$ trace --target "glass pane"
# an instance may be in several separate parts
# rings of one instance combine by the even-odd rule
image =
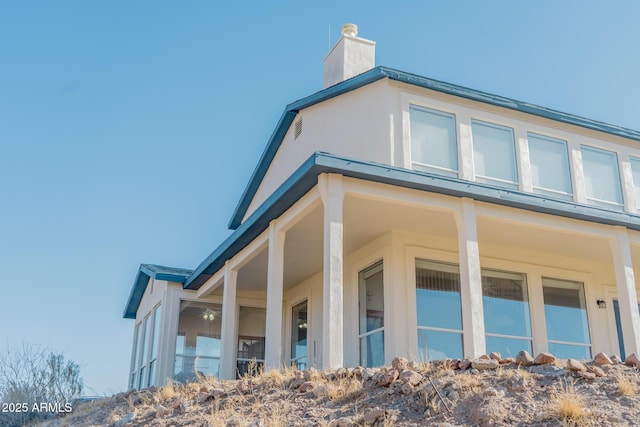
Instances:
[[[579,282],[566,281],[554,279],[542,278],[543,288],[547,334],[549,340],[581,343],[590,344],[589,331],[583,284]]]
[[[137,335],[136,339],[137,345],[136,353],[135,370],[139,370],[142,365],[142,350],[144,343],[144,324],[142,321],[138,326],[137,331]]]
[[[139,366],[139,346],[141,342],[141,335],[142,323],[135,326],[135,333],[133,349],[133,362],[132,371],[134,372],[138,370]],[[135,382],[134,382],[132,387],[135,386]]]
[[[418,326],[426,326],[462,330],[462,322],[460,292],[460,283],[459,268],[453,265],[420,260],[416,260],[416,298]]]
[[[533,182],[533,186],[571,194],[572,190],[567,147],[565,141],[555,139],[533,134],[528,134],[528,141],[532,175]],[[533,189],[537,192],[541,192],[539,189]]]
[[[145,382],[144,384],[145,378],[145,367],[141,368],[138,380],[138,389],[141,389],[145,388]]]
[[[617,156],[614,152],[607,151],[585,146],[581,146],[583,166],[587,197],[618,204],[623,203]]]
[[[220,340],[222,305],[216,304],[187,301],[181,301],[178,326],[178,335],[176,339],[176,356],[174,370],[174,376],[177,381],[190,381],[196,379],[196,373],[201,375],[218,376],[218,360],[221,350],[221,344]]]
[[[376,333],[360,338],[360,364],[364,367],[375,367],[384,365],[384,330]]]
[[[439,168],[458,171],[458,159],[455,126],[455,117],[447,113],[411,106],[410,111],[411,153],[412,161],[436,167],[436,169],[425,168],[429,172],[444,173]]]
[[[531,330],[527,288],[524,274],[511,273],[488,270],[482,270],[483,304],[484,308],[485,332],[490,333],[526,337],[531,337]]]
[[[264,360],[266,321],[266,308],[241,306],[239,310],[238,341],[238,346],[236,355],[238,359],[244,358],[250,360],[254,359],[259,360]]]
[[[384,326],[384,296],[383,275],[382,262],[379,262],[374,265],[359,273],[359,296],[360,324],[359,333],[362,334],[378,329]]]
[[[159,338],[161,326],[161,309],[160,311],[161,306],[158,306],[154,311],[153,331],[152,340],[151,355],[150,359],[156,359],[158,352]]]
[[[130,390],[135,388],[136,382],[135,383],[136,378],[136,374],[135,372],[131,374],[130,382],[129,387]]]
[[[264,360],[265,348],[265,337],[248,337],[244,336],[238,338],[238,345],[237,358],[240,359],[254,360],[258,361],[260,360]]]
[[[517,175],[515,149],[515,145],[513,133],[513,129],[497,125],[476,121],[472,121],[472,134],[474,150],[474,156],[475,174],[488,178],[493,178],[505,181],[508,183],[517,183]],[[476,178],[480,182],[484,181],[499,185],[504,185],[504,183]]]
[[[294,363],[297,369],[306,369],[307,339],[308,324],[307,321],[307,301],[305,301],[292,308],[291,341],[291,350],[290,357],[293,365]]]
[[[640,159],[631,158],[631,164],[633,180],[636,209],[640,209]]]
[[[522,350],[527,350],[531,355],[532,351],[532,344],[531,340],[525,340],[488,336],[486,338],[486,350],[487,354],[494,351],[500,352],[500,353],[503,358],[510,357],[515,357],[518,352]]]
[[[147,365],[150,343],[151,338],[152,340],[151,321],[151,317],[150,315],[145,318],[144,324],[144,334],[143,332],[144,342],[143,349],[141,357],[141,366]]]
[[[563,344],[549,343],[549,350],[552,354],[558,358],[564,359],[573,358],[579,360],[586,360],[591,359],[591,352],[590,347],[569,345]]]
[[[462,341],[462,334],[419,329],[418,332],[418,346],[419,358],[422,360],[438,360],[446,358],[463,358]]]

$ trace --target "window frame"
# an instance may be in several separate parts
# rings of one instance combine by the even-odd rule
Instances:
[[[615,151],[593,146],[592,145],[580,144],[580,150],[582,161],[583,178],[585,187],[585,199],[588,204],[599,207],[619,211],[624,211],[624,202],[625,202],[621,172],[621,169],[619,163],[619,153]],[[587,174],[584,165],[584,151],[589,151],[608,155],[612,156],[614,160],[613,164],[615,167],[615,175],[617,178],[617,187],[620,198],[620,202],[615,202],[594,197],[589,196],[588,189],[586,184],[587,180]]]
[[[436,108],[429,107],[415,103],[409,103],[409,148],[409,155],[410,159],[409,164],[412,170],[421,172],[432,173],[444,176],[458,178],[460,175],[460,163],[461,165],[459,142],[458,122],[456,114]],[[455,155],[455,169],[444,167],[422,162],[415,159],[413,147],[414,143],[414,136],[411,131],[411,126],[413,122],[411,115],[412,110],[438,116],[449,118],[452,120],[453,140]],[[414,168],[415,164],[419,168]]]
[[[472,118],[470,122],[474,172],[474,178],[476,182],[490,185],[494,185],[513,190],[518,190],[519,188],[521,179],[520,174],[520,170],[518,162],[518,152],[516,144],[516,128],[511,126],[500,124],[479,119]],[[475,125],[482,126],[510,132],[511,138],[512,158],[512,162],[515,181],[511,181],[501,178],[478,174],[477,169],[476,142],[473,129]]]
[[[359,363],[365,367],[374,367],[374,365],[369,366],[368,362],[362,353],[362,347],[363,339],[367,342],[368,337],[381,333],[382,335],[382,355],[383,365],[386,357],[385,332],[385,291],[384,268],[384,260],[381,259],[359,270],[358,275],[358,327],[357,331],[358,335],[358,345]],[[370,277],[378,273],[382,274],[382,299],[383,309],[377,313],[382,320],[382,326],[369,330],[362,331],[363,322],[362,291],[362,285],[366,286],[366,280]],[[370,311],[366,307],[366,300],[365,302],[365,322],[369,317]],[[365,287],[365,297],[367,296]]]
[[[566,156],[566,170],[570,192],[563,191],[535,185],[533,182],[533,171],[531,176],[532,188],[532,192],[539,195],[554,197],[569,201],[573,201],[574,193],[575,193],[569,148],[568,141],[563,139],[553,137],[539,133],[527,130],[527,145],[529,153],[529,166],[532,171],[534,163],[532,160],[531,138],[543,141],[550,144],[556,144],[561,145],[565,148],[563,152]]]

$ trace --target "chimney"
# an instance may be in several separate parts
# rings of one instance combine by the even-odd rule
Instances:
[[[341,82],[357,75],[365,72],[375,67],[375,42],[373,41],[357,37],[358,28],[356,24],[349,23],[342,26],[342,36],[334,46],[324,60],[324,74],[323,89]]]

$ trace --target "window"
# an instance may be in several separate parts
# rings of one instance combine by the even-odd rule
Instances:
[[[174,370],[174,380],[181,382],[195,381],[198,376],[203,377],[219,376],[219,366],[221,350],[221,344],[220,340],[222,305],[216,304],[187,301],[181,301],[178,328],[178,335],[176,339],[176,346]]]
[[[634,188],[635,201],[636,209],[640,211],[640,160],[632,157],[630,160],[632,172]]]
[[[572,188],[567,145],[565,141],[530,133],[528,136],[528,142],[533,185],[533,192],[553,197],[571,200],[572,196]]]
[[[379,262],[359,273],[359,330],[360,352],[360,362],[361,366],[368,367],[380,366],[384,365],[384,299],[383,266],[382,262]]]
[[[308,315],[307,302],[306,300],[292,307],[291,336],[291,348],[290,357],[292,366],[299,370],[303,370],[307,368],[307,349]]]
[[[557,357],[562,358],[591,359],[590,338],[583,283],[570,281],[547,278],[542,278],[547,335],[549,346],[549,351]]]
[[[139,355],[138,357],[139,351],[138,346],[141,341],[141,336],[140,338],[142,324],[140,323],[135,326],[134,338],[132,359],[131,370],[131,376],[129,385],[129,389],[133,389],[136,388],[136,375],[139,368],[138,361],[139,363]]]
[[[457,177],[458,167],[458,157],[457,140],[455,128],[455,115],[411,105],[410,110],[411,156],[413,169],[450,176]]]
[[[143,343],[141,355],[139,363],[141,367],[139,372],[138,381],[138,389],[141,389],[147,386],[147,377],[145,376],[149,351],[149,342],[151,338],[151,317],[149,314],[144,321],[144,328],[142,337],[143,339]]]
[[[611,209],[623,210],[623,201],[617,157],[616,153],[587,146],[581,146],[582,159],[587,197],[587,201],[591,204]]]
[[[461,307],[459,267],[455,265],[416,259],[416,302],[419,357],[424,360],[436,360],[446,358],[462,358],[463,354],[462,340],[463,336]]]
[[[484,313],[486,344],[487,352],[496,351],[500,352],[503,357],[514,357],[519,351],[524,350],[532,353],[532,336],[526,278],[524,274],[490,270],[482,270],[483,305]]]
[[[518,180],[517,175],[514,134],[513,129],[506,127],[479,121],[472,121],[472,134],[474,150],[474,160],[476,181],[505,187],[516,188]]]
[[[265,308],[241,306],[239,310],[238,335],[238,344],[236,356],[236,374],[238,378],[248,374],[255,374],[264,366],[265,350],[266,312]]]
[[[159,341],[160,332],[161,326],[161,306],[159,305],[154,309],[153,316],[153,332],[150,336],[152,341],[151,346],[151,351],[149,365],[149,371],[147,387],[148,386],[154,385],[155,379]]]

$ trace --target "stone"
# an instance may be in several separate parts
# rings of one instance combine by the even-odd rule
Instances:
[[[624,363],[629,366],[630,366],[638,368],[640,367],[640,360],[638,357],[635,352],[627,356]]]
[[[384,419],[386,415],[386,411],[383,409],[375,408],[377,409],[372,409],[366,413],[365,414],[363,421],[364,421],[365,425],[370,425],[374,424],[378,421]]]
[[[587,369],[586,368],[582,363],[575,359],[569,358],[567,361],[567,367],[570,371],[579,372],[584,371]]]
[[[199,392],[202,393],[209,393],[209,391],[210,391],[208,386],[203,386],[205,385],[201,386],[200,385]]]
[[[588,380],[593,380],[596,378],[596,374],[591,372],[589,372],[583,371],[585,372],[580,372],[579,375],[582,378]]]
[[[366,380],[365,376],[364,378],[365,372],[365,371],[363,367],[359,366],[353,369],[353,377],[360,380]]]
[[[251,390],[251,384],[249,380],[245,379],[240,381],[239,380],[236,386],[237,391],[241,394],[246,394],[250,392]]]
[[[304,376],[304,371],[298,370],[297,369],[294,373],[294,379],[298,380],[299,379],[304,379],[305,375]]]
[[[378,384],[381,386],[386,387],[388,386],[399,377],[399,374],[397,370],[393,369],[379,376],[378,380]]]
[[[224,396],[225,396],[226,393],[224,389],[220,388],[212,388],[210,392],[211,397],[215,398],[213,399],[218,399]]]
[[[499,366],[499,362],[497,360],[491,359],[482,359],[478,358],[480,359],[475,359],[472,363],[472,367],[473,369],[477,369],[478,371],[491,369],[495,369]]]
[[[555,362],[556,358],[551,353],[547,352],[543,352],[537,355],[533,362],[533,363],[537,365],[551,364],[551,363]]]
[[[170,409],[162,405],[158,405],[156,408],[156,418],[163,418],[171,414],[171,413]]]
[[[606,375],[602,368],[601,368],[597,366],[588,366],[587,369],[590,372],[594,373],[596,376],[597,377],[602,377],[606,376]]]
[[[299,390],[300,393],[305,393],[313,389],[315,385],[314,382],[310,381],[306,381],[300,385]]]
[[[500,359],[499,362],[500,365],[504,365],[514,363],[516,362],[515,358],[511,357],[507,357],[507,358]]]
[[[318,372],[317,368],[311,367],[304,371],[304,379],[307,381],[309,381],[314,378],[313,377],[317,376]]]
[[[501,354],[498,352],[491,352],[489,356],[490,359],[492,359],[500,361],[501,359]]]
[[[328,394],[328,386],[323,384],[313,387],[312,392],[314,396],[314,397],[319,398],[324,396]]]
[[[621,359],[616,355],[612,355],[610,358],[612,362],[612,364],[621,364],[623,363]]]
[[[203,403],[210,399],[212,397],[209,392],[200,392],[197,399],[198,403],[202,404]]]
[[[458,363],[458,368],[461,370],[465,370],[472,366],[472,359],[466,358],[465,358]]]
[[[525,350],[521,350],[523,351],[518,352],[516,356],[515,361],[518,365],[525,366],[529,366],[533,365],[534,361],[534,358]]]
[[[476,359],[487,360],[492,359],[488,356],[489,355],[484,354],[480,356]]]
[[[595,364],[603,365],[608,364],[606,365],[612,364],[612,360],[605,353],[601,352],[597,354],[596,354],[593,360]]]
[[[392,360],[392,368],[398,371],[398,372],[402,372],[403,370],[407,369],[408,361],[406,358],[402,357],[397,357]]]
[[[409,382],[405,382],[400,388],[402,394],[409,395],[414,391],[414,386]]]
[[[126,426],[131,423],[135,420],[136,416],[135,412],[131,412],[133,413],[129,413],[122,418],[117,422],[115,423],[115,427],[122,427]]]
[[[341,379],[346,378],[348,375],[347,369],[343,367],[341,367],[336,370],[335,375],[336,378]]]
[[[414,386],[418,385],[423,379],[422,375],[414,371],[406,370],[407,371],[403,371],[400,375],[400,380],[404,383],[408,383]]]

